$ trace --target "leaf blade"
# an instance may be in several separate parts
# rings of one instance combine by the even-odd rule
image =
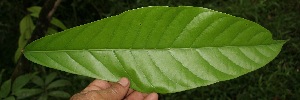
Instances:
[[[20,36],[18,42],[18,48],[15,53],[14,62],[18,62],[17,61],[22,53],[21,54],[22,49],[26,46],[27,42],[31,37],[31,35],[35,27],[35,26],[30,15],[27,15],[23,18],[22,19],[19,24],[20,34]]]
[[[32,88],[34,89],[20,89],[19,91],[15,92],[15,94],[17,98],[18,99],[22,99],[30,97],[34,95],[36,95],[41,93],[44,91],[42,89],[38,89]]]
[[[71,85],[70,81],[65,80],[61,79],[62,80],[58,80],[54,81],[47,86],[46,89],[50,89],[54,88],[61,87],[69,85]]]
[[[11,91],[11,79],[4,81],[2,85],[1,83],[0,95],[0,98],[4,98],[8,96]]]
[[[18,91],[22,88],[30,81],[33,76],[32,74],[24,74],[26,75],[22,75],[16,78],[12,85],[12,90],[13,94]]]
[[[68,93],[64,91],[52,91],[47,94],[50,96],[62,98],[68,98],[72,96]]]
[[[63,32],[46,37],[36,41],[27,46],[24,53],[27,58],[42,65],[72,73],[110,81],[116,81],[122,77],[128,77],[131,82],[131,87],[139,91],[146,92],[171,93],[208,85],[217,82],[235,78],[239,76],[262,67],[276,57],[285,41],[277,41],[273,40],[270,32],[261,26],[253,22],[240,18],[203,8],[193,7],[148,7],[135,10],[128,11],[119,15],[70,29]],[[150,15],[156,17],[149,17]],[[188,17],[183,15],[189,15]]]

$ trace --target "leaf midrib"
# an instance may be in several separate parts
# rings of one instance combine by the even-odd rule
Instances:
[[[275,43],[266,44],[254,45],[239,45],[233,46],[235,45],[227,46],[208,46],[204,47],[192,48],[177,48],[179,47],[175,48],[129,48],[123,49],[125,48],[107,49],[73,49],[75,50],[68,49],[62,50],[64,49],[58,50],[26,50],[23,52],[69,52],[73,51],[71,52],[78,51],[112,51],[119,50],[117,51],[126,50],[136,50],[134,51],[143,50],[156,50],[160,51],[169,50],[175,49],[173,50],[180,49],[184,49],[188,50],[193,49],[210,48],[216,48],[231,47],[251,47],[262,46],[273,45],[282,44],[282,42],[284,43],[284,41],[283,41],[279,42],[279,41]]]

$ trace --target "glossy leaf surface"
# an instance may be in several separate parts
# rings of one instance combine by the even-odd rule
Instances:
[[[27,58],[36,63],[52,68],[72,73],[91,77],[111,81],[116,81],[122,77],[126,77],[130,79],[132,88],[139,91],[146,92],[171,93],[190,89],[215,83],[221,81],[232,79],[262,67],[276,57],[285,41],[279,41],[273,40],[270,32],[261,26],[253,22],[226,14],[214,11],[209,9],[197,7],[147,7],[125,12],[119,15],[76,27],[56,34],[45,37],[32,43],[25,48],[24,53]]]

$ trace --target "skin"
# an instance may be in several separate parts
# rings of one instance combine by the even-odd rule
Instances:
[[[135,91],[129,88],[130,84],[129,80],[126,78],[122,78],[117,82],[110,82],[102,80],[95,80],[91,83],[82,91],[72,96],[70,100],[158,100],[158,94],[156,93],[152,93],[148,94]]]

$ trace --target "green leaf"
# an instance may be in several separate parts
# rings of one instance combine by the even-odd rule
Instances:
[[[20,90],[22,88],[31,80],[32,76],[32,74],[27,74],[20,76],[16,78],[12,85],[12,90],[13,94],[14,94]]]
[[[62,91],[52,91],[47,94],[50,96],[63,98],[69,98],[71,95],[69,93]]]
[[[10,96],[8,97],[2,100],[15,100],[15,97],[14,96]]]
[[[47,100],[48,96],[47,94],[44,94],[40,95],[41,96],[37,99],[40,100]]]
[[[45,85],[44,80],[40,77],[36,75],[34,77],[33,75],[32,81],[33,83],[41,87],[44,87]]]
[[[30,60],[36,63],[52,68],[72,73],[115,82],[122,77],[128,77],[131,82],[131,87],[136,90],[143,92],[171,93],[190,89],[215,83],[221,81],[232,79],[257,69],[265,65],[276,57],[285,41],[277,40],[273,40],[270,31],[255,23],[245,19],[214,11],[209,9],[198,7],[145,7],[139,9],[127,11],[119,15],[76,27],[53,35],[47,36],[28,45],[25,49],[24,54]]]
[[[15,94],[17,98],[18,99],[22,99],[26,98],[39,94],[43,92],[43,90],[41,89],[20,89],[20,90],[15,92]]]
[[[26,9],[30,12],[32,13],[30,15],[36,18],[40,17],[39,16],[40,10],[41,12],[41,7],[37,6],[33,6]],[[52,24],[64,30],[67,29],[65,25],[59,20],[57,18],[53,17],[50,22]]]
[[[27,12],[28,11],[32,13],[30,15],[34,17],[38,18],[39,14],[41,10],[41,7],[39,6],[34,6],[27,8]]]
[[[48,28],[46,35],[50,35],[58,32],[58,31],[52,28]]]
[[[50,74],[46,76],[45,83],[45,85],[47,85],[54,80],[57,75],[57,73],[53,72],[51,73]]]
[[[67,29],[65,25],[59,20],[56,18],[52,18],[52,19],[50,23],[64,30]]]
[[[15,53],[14,60],[15,63],[17,63],[19,59],[19,57],[20,57],[22,53],[21,53],[23,49],[23,48],[18,47]],[[23,42],[25,43],[24,40]],[[27,41],[26,42],[27,44]],[[25,46],[25,45],[24,44],[24,46]]]
[[[61,79],[62,80],[57,80],[51,83],[47,86],[47,89],[50,89],[59,87],[63,87],[69,85],[71,85],[70,81]]]
[[[7,97],[9,94],[11,90],[11,79],[10,79],[6,81],[1,85],[0,92],[0,99],[3,98]]]
[[[39,6],[32,6],[28,8],[27,7],[27,11],[31,12],[32,13],[40,13],[40,12],[42,8]]]
[[[18,62],[17,61],[19,58],[21,54],[22,49],[24,48],[27,43],[27,42],[31,37],[31,35],[35,27],[35,25],[34,25],[31,17],[29,16],[31,15],[28,15],[24,17],[21,21],[19,26],[20,28],[20,36],[18,42],[18,48],[16,52],[15,53],[14,62]]]

